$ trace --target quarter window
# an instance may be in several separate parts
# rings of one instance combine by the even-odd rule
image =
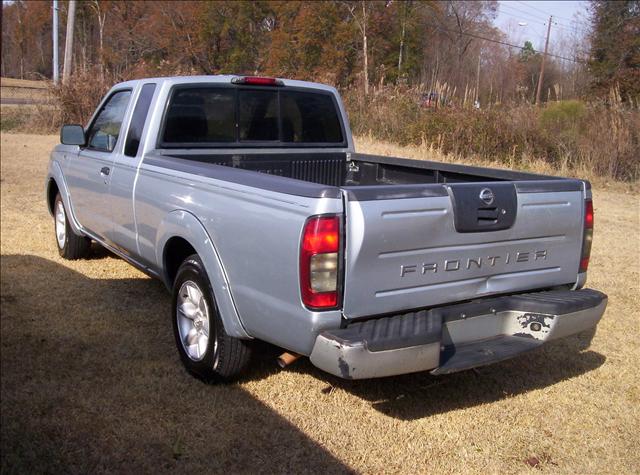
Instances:
[[[112,152],[117,142],[123,120],[131,94],[130,90],[114,92],[98,114],[91,127],[88,138],[88,148],[95,150],[107,152]]]
[[[126,156],[135,157],[137,154],[141,138],[148,112],[156,86],[154,83],[148,83],[143,85],[133,113],[126,140],[124,152]]]

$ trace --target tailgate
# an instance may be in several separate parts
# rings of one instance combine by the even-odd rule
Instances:
[[[576,179],[522,182],[456,183],[441,185],[374,186],[345,188],[346,235],[343,313],[349,318],[376,315],[461,301],[487,295],[543,288],[576,282],[580,259],[583,227],[584,184]]]

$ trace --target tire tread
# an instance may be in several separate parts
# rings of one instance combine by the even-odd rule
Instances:
[[[178,340],[176,342],[183,362],[189,372],[208,382],[229,382],[238,377],[247,367],[251,358],[251,348],[248,341],[243,340],[229,336],[226,332],[219,313],[211,285],[205,272],[203,263],[197,254],[193,254],[185,259],[178,270],[174,284],[174,302],[176,293],[180,285],[180,279],[183,272],[188,268],[189,271],[197,271],[201,278],[207,284],[213,305],[213,310],[210,323],[214,325],[217,342],[217,353],[213,358],[210,366],[205,367],[199,362],[194,363],[185,355]]]
[[[66,240],[65,245],[62,249],[57,245],[61,257],[70,260],[74,260],[81,259],[87,256],[89,253],[91,245],[91,239],[87,237],[76,235],[69,223],[68,215],[68,211],[65,206],[65,224]],[[54,209],[56,209],[58,201],[62,202],[64,207],[64,203],[61,197],[60,193],[58,193],[55,200]],[[55,216],[54,218],[54,227],[55,225]]]

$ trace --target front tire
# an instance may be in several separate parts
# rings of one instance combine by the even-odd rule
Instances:
[[[207,382],[229,381],[241,374],[248,364],[250,357],[250,349],[247,341],[231,337],[226,334],[214,297],[213,291],[202,261],[196,253],[184,260],[178,270],[173,287],[173,307],[172,318],[175,340],[183,364],[190,373]]]
[[[89,252],[91,244],[91,239],[84,236],[80,236],[74,233],[70,225],[66,210],[60,194],[58,192],[54,204],[54,226],[57,246],[60,256],[66,259],[73,260],[83,258],[87,256]]]

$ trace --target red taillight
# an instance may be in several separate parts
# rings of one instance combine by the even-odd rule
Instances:
[[[302,301],[308,308],[325,310],[338,307],[339,294],[338,290],[339,270],[340,240],[340,216],[316,216],[308,219],[304,227],[300,249],[300,284]]]
[[[234,84],[248,85],[269,86],[279,86],[283,85],[282,81],[278,79],[269,77],[247,76],[242,77],[234,77],[231,82]]]
[[[593,229],[594,223],[594,215],[593,204],[591,200],[587,200],[585,203],[585,221],[584,223],[585,229]]]
[[[593,204],[591,200],[585,200],[584,227],[582,249],[579,272],[586,272],[588,268],[593,237],[594,215]]]
[[[587,271],[589,269],[588,268],[590,257],[582,257],[580,261],[580,272],[582,273]]]

